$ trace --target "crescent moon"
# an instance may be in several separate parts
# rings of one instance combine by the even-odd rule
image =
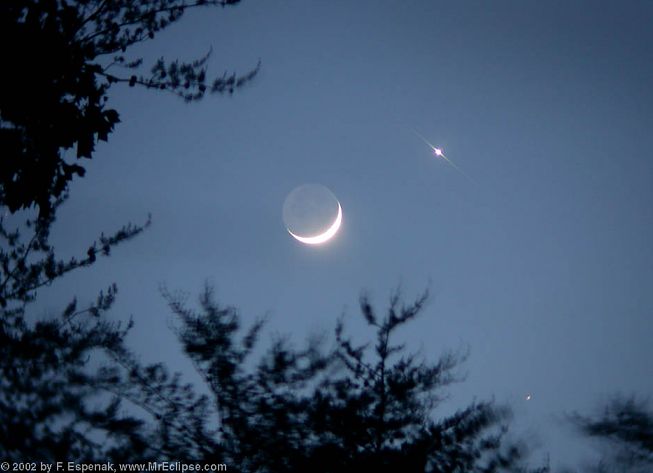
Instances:
[[[323,243],[329,240],[336,234],[340,227],[342,222],[342,209],[339,202],[338,204],[338,213],[336,218],[332,225],[324,232],[320,234],[314,236],[308,237],[297,235],[287,229],[288,233],[294,238],[302,243],[311,245],[315,245]]]

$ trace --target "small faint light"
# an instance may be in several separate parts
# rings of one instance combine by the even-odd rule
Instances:
[[[527,394],[525,397],[525,401],[526,400],[528,401],[532,399],[532,395],[531,394]]]

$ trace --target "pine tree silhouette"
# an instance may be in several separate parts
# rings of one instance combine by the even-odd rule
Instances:
[[[2,151],[2,166],[0,170],[0,206],[7,206],[11,212],[37,205],[43,218],[48,216],[56,199],[63,195],[74,176],[84,176],[85,170],[79,159],[92,158],[97,140],[107,141],[119,119],[118,111],[109,107],[109,88],[121,83],[174,93],[187,101],[201,100],[208,93],[232,93],[253,79],[260,64],[244,75],[224,74],[209,82],[206,67],[211,52],[196,60],[188,62],[157,60],[148,74],[139,73],[143,60],[128,54],[134,45],[154,38],[156,34],[178,21],[189,8],[235,5],[239,0],[205,0],[199,1],[177,0],[92,0],[73,2],[58,0],[7,0],[0,3],[0,45],[3,61],[3,72],[0,76],[0,140]],[[62,151],[75,148],[76,160],[68,161]]]

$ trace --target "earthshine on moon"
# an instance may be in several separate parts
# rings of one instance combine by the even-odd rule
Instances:
[[[286,197],[283,207],[283,218],[286,229],[293,238],[306,245],[319,245],[327,242],[336,235],[342,223],[343,213],[341,204],[329,189],[319,184],[306,184],[296,188]]]

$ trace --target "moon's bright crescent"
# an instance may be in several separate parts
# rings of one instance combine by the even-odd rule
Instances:
[[[332,225],[324,232],[320,234],[310,237],[306,237],[295,234],[288,229],[289,234],[294,238],[302,243],[312,245],[320,244],[325,242],[332,238],[337,232],[341,225],[342,221],[342,210],[340,205],[338,202],[338,213],[336,218]]]

